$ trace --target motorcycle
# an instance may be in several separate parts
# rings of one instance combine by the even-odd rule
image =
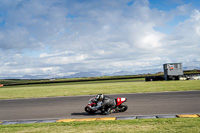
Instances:
[[[116,104],[116,105],[112,112],[116,113],[119,112],[124,112],[128,109],[127,102],[127,98],[123,98],[119,97],[116,99],[115,98]],[[91,98],[88,103],[89,104],[85,107],[85,111],[90,114],[94,114],[98,112],[99,111],[103,112],[102,111],[101,109],[99,110],[93,110],[89,107],[93,107],[98,105],[97,104],[95,101],[95,98]]]

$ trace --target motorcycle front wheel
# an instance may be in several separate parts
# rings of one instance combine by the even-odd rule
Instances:
[[[90,114],[94,114],[95,112],[91,110],[91,109],[86,106],[85,109],[86,112]]]

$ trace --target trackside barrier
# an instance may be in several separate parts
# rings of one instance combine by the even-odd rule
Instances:
[[[72,119],[60,119],[44,120],[29,120],[25,121],[27,120],[19,121],[0,121],[0,125],[5,125],[18,124],[22,124],[39,123],[46,123],[63,122],[72,122],[89,121],[98,121],[115,120],[125,120],[142,119],[149,119],[166,118],[195,118],[200,117],[200,113],[198,114],[188,114],[172,115],[158,115],[142,116],[129,116],[115,117],[111,117],[95,118],[88,118]]]

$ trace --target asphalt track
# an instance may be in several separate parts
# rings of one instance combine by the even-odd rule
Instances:
[[[100,114],[90,115],[84,112],[84,108],[88,101],[92,96],[75,96],[73,97],[65,97],[47,98],[29,99],[7,100],[0,100],[0,121],[19,120],[39,120],[66,119],[87,118],[95,118],[106,117]],[[200,113],[200,91],[188,91],[184,92],[172,92],[150,93],[123,94],[109,95],[115,98],[118,97],[125,97],[128,99],[127,103],[129,108],[126,112],[120,113],[114,113],[109,115],[109,117],[137,116],[150,115],[184,114],[196,114]]]

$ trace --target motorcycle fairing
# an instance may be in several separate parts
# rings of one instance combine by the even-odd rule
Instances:
[[[126,98],[119,98],[121,97],[117,98],[117,106],[118,106],[124,102],[128,101],[127,100]]]

